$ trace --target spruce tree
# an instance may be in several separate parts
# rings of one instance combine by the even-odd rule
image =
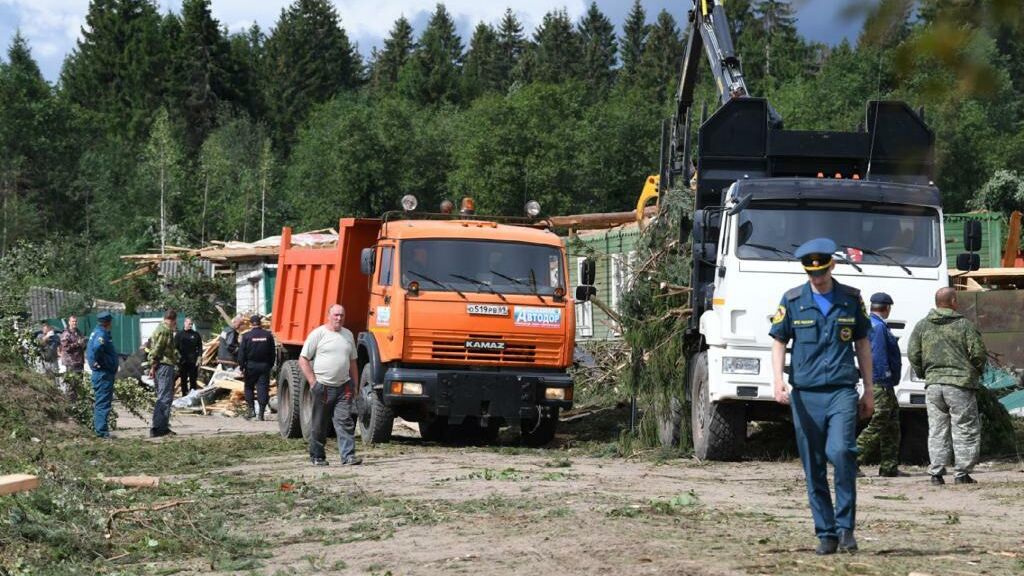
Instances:
[[[445,102],[456,102],[460,100],[459,89],[463,47],[453,20],[444,5],[439,3],[431,17],[412,55],[400,73],[400,91],[414,101],[423,104],[435,104]]]
[[[499,52],[497,32],[489,24],[479,23],[474,31],[466,57],[463,73],[462,97],[467,102],[486,92],[493,91],[500,91],[502,87],[502,80],[497,67]]]
[[[265,102],[269,119],[279,146],[285,150],[291,145],[296,131],[314,105],[327,101],[343,90],[357,87],[361,78],[362,62],[341,26],[337,12],[328,0],[295,0],[288,8],[283,9],[275,29],[266,42],[264,75]]]
[[[179,104],[184,118],[184,142],[188,153],[195,154],[215,124],[219,104],[223,101],[236,99],[238,95],[231,85],[231,58],[230,47],[220,28],[219,22],[213,18],[210,9],[210,0],[184,0],[182,6],[182,33],[178,54],[184,76],[183,99]]]
[[[160,32],[161,20],[153,0],[91,0],[80,38],[72,52],[65,61],[60,83],[70,102],[81,108],[97,128],[117,137],[139,141],[145,139],[152,116],[162,103],[164,85],[162,81],[168,65],[167,51]]]
[[[644,52],[639,75],[639,83],[646,88],[655,91],[658,100],[663,100],[675,82],[684,48],[675,19],[667,11],[662,10],[651,30]]]
[[[497,36],[498,52],[495,66],[499,81],[499,90],[505,92],[513,82],[513,75],[520,61],[527,46],[527,42],[522,25],[510,8],[507,8],[497,30]]]
[[[577,78],[581,65],[580,39],[564,9],[548,12],[544,17],[541,24],[534,33],[534,43],[532,47],[530,76],[532,81],[559,83],[568,78]]]
[[[383,49],[377,53],[373,59],[371,78],[373,88],[389,92],[397,86],[400,72],[408,60],[414,48],[413,29],[408,20],[403,15],[394,24],[388,36],[384,41]]]
[[[613,24],[599,9],[596,2],[592,2],[586,14],[581,20],[578,27],[582,53],[582,58],[579,77],[586,82],[590,88],[598,94],[603,94],[610,88],[613,81],[616,62],[617,44]]]
[[[631,81],[636,78],[640,68],[650,28],[646,21],[646,13],[640,0],[634,0],[633,5],[623,25],[623,34],[620,41],[622,65],[621,74],[624,80]]]
[[[254,24],[244,32],[233,34],[229,39],[232,64],[231,69],[232,74],[231,83],[234,89],[239,107],[246,112],[253,118],[263,118],[265,114],[265,107],[263,101],[263,88],[261,72],[264,68],[264,60],[266,37],[258,25]]]

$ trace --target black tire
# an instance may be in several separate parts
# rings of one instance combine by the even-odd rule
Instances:
[[[434,418],[429,420],[425,417],[419,421],[419,429],[422,440],[429,442],[440,442],[444,440],[448,426],[447,425],[447,419]]]
[[[309,388],[296,360],[287,360],[280,366],[277,398],[279,431],[283,438],[298,438],[304,436],[300,421],[301,408],[300,403],[303,390]]]
[[[729,461],[737,459],[743,451],[746,439],[745,411],[743,404],[711,403],[708,389],[709,379],[706,351],[695,355],[691,363],[690,384],[692,388],[691,417],[694,452],[698,459],[714,461]]]
[[[531,420],[523,420],[521,423],[521,440],[523,444],[532,447],[542,447],[548,444],[554,439],[557,427],[559,412],[557,408],[552,410],[549,416],[539,418],[539,421],[535,419]]]
[[[363,401],[360,409],[358,418],[361,437],[364,443],[371,444],[386,443],[390,441],[394,422],[394,414],[384,403],[373,387],[370,377],[370,364],[364,367],[360,377],[360,388]]]
[[[658,419],[658,433],[661,446],[667,448],[672,448],[680,446],[681,434],[681,429],[683,414],[683,404],[679,397],[674,395],[670,397],[668,404],[663,410],[659,410]]]
[[[900,410],[901,433],[900,438],[900,462],[908,464],[925,464],[929,462],[928,445],[927,447],[928,429],[927,413],[925,409]]]

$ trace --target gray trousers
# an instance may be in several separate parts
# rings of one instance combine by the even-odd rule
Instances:
[[[980,453],[981,438],[980,421],[975,391],[954,386],[938,384],[927,385],[926,395],[929,430],[928,445],[930,461],[929,474],[934,475],[944,475],[947,465],[955,462],[954,468],[956,477],[967,475],[978,461]]]
[[[155,379],[156,401],[153,414],[151,433],[162,433],[170,430],[169,422],[172,402],[174,397],[175,367],[162,363],[157,366]]]
[[[340,386],[325,386],[317,381],[312,388],[311,395],[313,400],[309,451],[312,458],[326,459],[325,443],[328,425],[332,423],[337,436],[338,448],[343,463],[353,460],[355,453],[355,412],[353,408],[353,386],[351,380]]]

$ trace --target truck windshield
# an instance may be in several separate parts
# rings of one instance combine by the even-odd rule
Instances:
[[[736,237],[736,253],[739,258],[747,260],[791,260],[794,249],[811,238],[827,237],[836,241],[847,260],[857,263],[897,266],[938,266],[941,260],[938,210],[926,207],[833,202],[755,202],[740,213]]]
[[[410,281],[418,280],[423,291],[458,291],[509,294],[528,294],[553,295],[556,288],[565,288],[561,251],[556,247],[521,243],[472,240],[426,239],[404,241],[401,247],[402,286],[407,286]],[[437,279],[438,283],[422,281],[422,276]]]

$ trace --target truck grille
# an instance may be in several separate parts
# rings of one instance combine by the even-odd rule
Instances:
[[[558,365],[561,354],[561,343],[559,337],[527,337],[498,334],[469,333],[441,334],[410,331],[407,343],[409,350],[408,358],[412,361],[420,361],[516,365]],[[466,342],[476,342],[489,344],[500,343],[500,348],[468,348]]]

